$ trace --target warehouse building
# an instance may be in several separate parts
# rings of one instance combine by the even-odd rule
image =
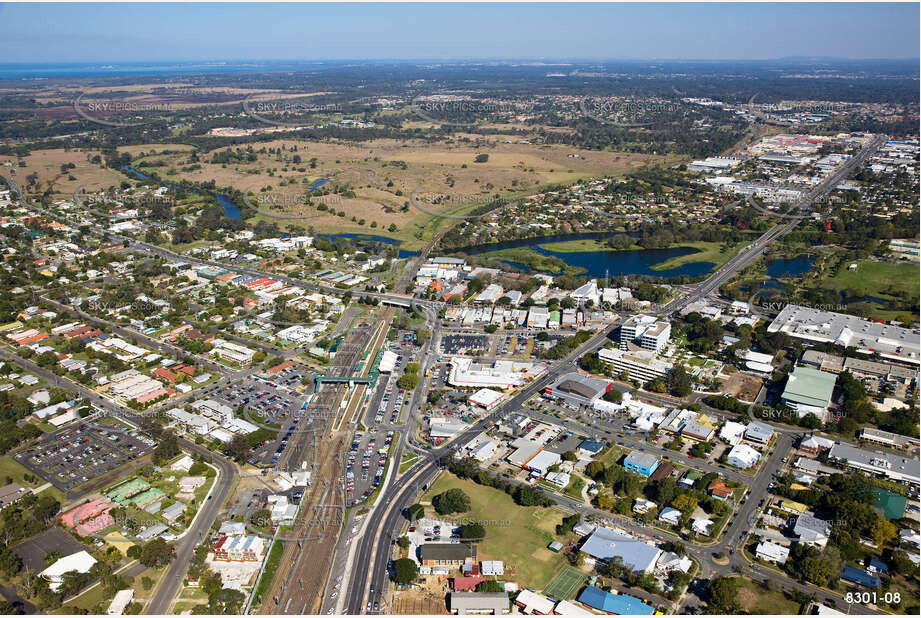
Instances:
[[[576,372],[571,372],[561,376],[551,385],[545,388],[544,395],[549,398],[557,399],[569,404],[578,406],[589,405],[603,396],[613,385],[609,381],[584,375]]]
[[[781,397],[781,402],[795,410],[800,418],[812,414],[824,422],[827,418],[830,403],[836,380],[835,374],[819,370],[811,367],[797,366],[788,377],[786,385]]]

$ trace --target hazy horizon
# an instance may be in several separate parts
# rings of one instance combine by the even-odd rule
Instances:
[[[532,4],[268,4],[228,3],[190,4],[60,4],[0,4],[0,16],[9,26],[0,45],[0,61],[4,64],[43,63],[145,63],[279,61],[358,61],[363,60],[462,61],[766,61],[799,58],[854,60],[918,60],[920,7],[917,3],[601,4],[536,3]]]

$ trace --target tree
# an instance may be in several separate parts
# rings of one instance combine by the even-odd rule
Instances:
[[[241,434],[235,434],[226,447],[227,454],[235,460],[242,463],[246,460],[251,448],[248,440],[246,436]]]
[[[666,373],[666,382],[669,392],[673,395],[679,397],[685,397],[691,394],[692,390],[690,377],[682,365],[676,365]]]
[[[143,546],[139,558],[139,562],[145,566],[152,568],[159,568],[164,566],[172,560],[173,556],[173,546],[161,538],[157,538],[152,540]]]
[[[393,568],[391,576],[392,581],[398,584],[405,585],[411,583],[417,578],[419,573],[417,564],[412,560],[408,558],[402,558],[397,560],[393,564]]]
[[[397,544],[400,548],[405,550],[409,548],[411,542],[408,536],[404,535],[398,539]]]
[[[22,561],[20,557],[12,551],[5,547],[0,547],[0,572],[8,579],[10,579],[20,572],[22,568]]]
[[[896,537],[897,531],[896,526],[880,515],[870,528],[870,534],[876,544],[881,547],[892,539]]]
[[[556,526],[556,535],[565,535],[572,531],[574,527],[578,524],[581,518],[580,514],[577,513],[572,515],[564,517],[561,523]]]
[[[423,505],[416,503],[414,503],[407,508],[407,518],[411,521],[415,521],[422,518],[424,514],[425,509]]]
[[[475,156],[474,161],[476,163],[483,163],[487,162],[489,158],[489,154],[479,154]]]
[[[181,453],[177,438],[171,430],[164,430],[160,436],[160,441],[158,445],[154,450],[152,456],[153,460],[159,464],[162,464],[172,459]]]
[[[485,529],[484,525],[473,523],[462,525],[460,534],[463,541],[479,541],[485,539]]]
[[[414,390],[417,386],[420,380],[419,375],[412,373],[405,373],[397,380],[397,385],[401,388],[407,390]]]
[[[479,593],[497,593],[505,591],[500,583],[495,580],[491,579],[478,583],[475,590]]]
[[[237,590],[227,588],[223,588],[218,590],[210,595],[206,613],[217,615],[235,615],[240,614],[246,599],[245,595],[241,592]]]
[[[724,576],[711,580],[707,587],[707,600],[708,604],[716,609],[721,613],[728,614],[733,614],[737,613],[738,605],[737,596],[739,581],[737,578],[730,578]]]
[[[471,504],[469,496],[460,489],[454,488],[437,495],[432,500],[433,506],[438,514],[444,515],[461,512],[465,512],[470,510]]]
[[[610,388],[603,396],[603,400],[614,403],[621,403],[623,396],[622,392],[616,389]]]

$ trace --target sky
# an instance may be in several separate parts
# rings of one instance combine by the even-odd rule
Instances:
[[[142,4],[138,3],[78,4],[0,3],[0,63],[174,61],[389,59],[770,59],[797,56],[854,58],[919,58],[919,3],[703,4],[280,4]]]

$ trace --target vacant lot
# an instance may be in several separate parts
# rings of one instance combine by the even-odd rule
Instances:
[[[13,163],[13,168],[2,168],[5,177],[11,169],[15,171],[14,180],[27,192],[39,193],[51,188],[57,199],[69,199],[78,188],[82,187],[88,192],[102,190],[112,186],[118,187],[125,177],[114,170],[103,167],[103,164],[91,163],[91,158],[102,154],[97,150],[71,149],[53,149],[49,150],[35,150],[24,158],[25,167],[18,167],[18,157],[7,155],[0,156],[0,164],[9,161]],[[75,168],[62,173],[61,166],[67,164],[75,164]],[[37,174],[37,182],[30,185],[28,178],[33,174]]]
[[[761,614],[778,615],[783,614],[794,615],[799,613],[799,604],[791,600],[782,592],[765,588],[762,584],[758,584],[747,578],[739,578],[741,582],[737,596],[738,601],[745,614]]]
[[[434,484],[422,500],[429,503],[433,496],[453,488],[460,488],[470,497],[472,506],[471,511],[457,516],[498,524],[485,526],[486,536],[484,541],[477,543],[477,560],[503,560],[506,566],[506,579],[513,579],[521,585],[539,590],[547,586],[556,572],[565,561],[564,557],[547,549],[547,545],[554,540],[555,526],[560,523],[563,515],[559,511],[537,507],[519,507],[508,495],[503,492],[445,473]],[[435,512],[429,508],[430,514]]]

